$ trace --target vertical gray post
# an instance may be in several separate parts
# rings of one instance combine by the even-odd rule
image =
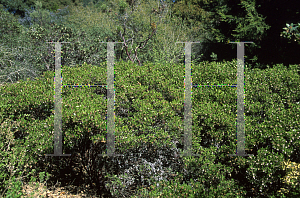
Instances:
[[[71,156],[71,154],[62,154],[62,105],[61,90],[62,86],[61,77],[61,44],[59,43],[71,43],[69,42],[54,42],[55,44],[55,80],[54,84],[55,88],[54,103],[54,110],[55,108],[54,115],[54,154],[46,154],[46,156]],[[52,42],[46,42],[49,43],[54,43]]]
[[[107,153],[109,156],[114,155],[115,149],[114,144],[115,138],[114,134],[115,130],[114,107],[115,92],[114,87],[114,44],[112,43],[108,43],[107,48],[107,98]]]
[[[185,89],[184,100],[184,150],[182,156],[200,156],[196,154],[192,154],[192,87],[191,66],[191,44],[194,43],[201,43],[199,42],[176,42],[176,44],[179,43],[185,43],[185,76],[184,83]]]
[[[192,88],[191,69],[191,43],[186,43],[185,50],[186,48],[185,57],[185,92],[184,117],[184,150],[186,151],[186,155],[190,156],[191,155],[192,143],[192,98]]]
[[[230,156],[249,156],[251,155],[245,153],[245,130],[244,109],[244,98],[245,100],[244,87],[245,83],[244,78],[244,43],[254,43],[252,42],[229,42],[232,43],[237,43],[237,94],[237,135],[236,133],[237,139],[237,143],[236,154],[230,154]]]
[[[244,109],[244,60],[244,43],[240,44],[240,42],[237,46],[237,151],[237,155],[241,156],[245,155],[245,130]]]
[[[114,136],[115,130],[115,122],[114,103],[115,99],[114,80],[114,43],[123,43],[121,42],[106,42],[108,43],[107,48],[107,146],[107,154],[101,155],[103,154],[98,154],[98,156],[124,156],[120,154],[115,154],[115,134]]]

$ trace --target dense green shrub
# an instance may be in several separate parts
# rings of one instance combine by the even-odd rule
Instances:
[[[97,62],[99,65],[99,58],[101,63],[105,56],[103,50],[107,47],[100,44],[98,42],[105,40],[105,32],[99,35],[90,35],[84,32],[80,32],[71,27],[62,26],[58,25],[55,25],[48,31],[42,27],[31,28],[29,32],[27,32],[28,36],[33,39],[40,44],[38,48],[44,47],[42,57],[44,62],[52,66],[50,70],[54,71],[55,60],[53,49],[55,49],[53,44],[43,43],[43,41],[52,42],[50,41],[57,42],[57,41],[64,42],[71,42],[69,43],[62,44],[62,65],[70,65],[70,60],[75,61],[75,64],[83,64],[83,62],[92,62],[87,59],[95,54],[99,54],[101,48],[100,58],[99,56]],[[92,38],[91,36],[96,36]],[[53,50],[48,50],[52,48]],[[48,52],[52,52],[52,54]]]
[[[232,196],[238,191],[241,195],[257,197],[271,196],[278,197],[278,191],[283,187],[283,177],[288,173],[281,167],[281,162],[286,161],[298,162],[299,140],[299,122],[293,118],[299,116],[299,85],[299,66],[291,66],[287,69],[279,65],[266,71],[245,69],[245,115],[246,153],[255,155],[251,157],[230,157],[226,154],[233,154],[236,149],[235,141],[236,129],[236,92],[234,87],[203,87],[193,88],[193,152],[201,155],[197,157],[178,157],[183,147],[184,92],[183,87],[184,65],[165,64],[157,65],[147,63],[142,67],[126,62],[117,62],[115,66],[115,78],[116,98],[115,111],[116,137],[115,146],[117,154],[124,154],[124,157],[110,158],[97,157],[97,154],[105,154],[106,125],[105,118],[106,113],[105,92],[99,87],[62,87],[63,107],[63,153],[73,154],[71,158],[61,158],[59,166],[53,166],[57,162],[53,157],[49,160],[52,179],[59,179],[58,173],[69,173],[78,179],[70,164],[79,163],[83,178],[87,178],[84,182],[96,183],[102,190],[109,189],[111,193],[127,196],[141,193],[167,196],[171,193],[180,196],[192,193],[196,196]],[[35,81],[25,81],[0,88],[1,92],[0,123],[7,123],[1,130],[3,142],[1,156],[7,162],[1,165],[1,173],[9,172],[9,162],[15,163],[14,167],[25,183],[27,177],[43,172],[47,172],[44,155],[53,153],[53,84],[53,72],[49,71]],[[236,84],[236,61],[231,62],[213,63],[204,62],[199,65],[193,65],[193,84]],[[81,67],[70,68],[62,66],[63,84],[106,84],[106,64],[95,66],[85,64]],[[175,186],[171,191],[166,187],[153,190],[160,182]],[[14,141],[14,145],[9,147],[9,141],[3,136],[8,130],[12,131],[10,139]],[[289,192],[297,194],[297,185]],[[20,159],[16,161],[12,160],[16,153]],[[188,186],[199,186],[198,190],[194,189]],[[6,180],[11,177],[4,173]],[[35,168],[36,173],[29,173]]]
[[[184,169],[179,172],[174,180],[164,181],[158,182],[148,188],[142,188],[135,194],[144,197],[244,197],[246,193],[242,186],[238,185],[237,181],[231,178],[232,168],[223,164],[219,163],[215,163],[216,157],[214,154],[215,150],[214,148],[205,149],[201,149],[201,156],[196,158],[192,157],[188,157],[184,158]],[[189,175],[189,177],[185,176]]]

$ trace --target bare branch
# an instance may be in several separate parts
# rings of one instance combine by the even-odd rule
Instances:
[[[20,69],[14,72],[12,72],[7,75],[1,75],[3,76],[7,76],[7,78],[11,80],[12,84],[13,82],[11,78],[10,75],[17,73],[18,73],[20,76],[19,71],[27,70],[31,72],[36,76],[36,73],[34,71],[24,68],[22,69]]]
[[[124,37],[121,31],[119,32],[120,34],[120,36],[124,42],[124,44],[126,52],[127,55],[131,62],[132,61],[134,63],[136,59],[138,60],[139,64],[140,67],[141,65],[141,63],[137,56],[137,49],[140,48],[138,49],[143,49],[146,45],[148,41],[154,34],[155,32],[156,34],[156,29],[153,29],[151,35],[144,41],[140,43],[138,47],[136,47],[135,51],[134,49],[135,53],[134,52],[135,56],[133,61],[131,57],[130,58],[131,52],[131,50],[129,54],[128,49],[127,41],[132,40],[132,46],[133,44],[133,38],[131,38],[126,41],[125,41],[126,25],[124,21]],[[144,44],[143,45],[143,46],[140,45]]]
[[[139,43],[137,47],[135,49],[128,50],[129,46],[128,47],[128,42],[131,41],[131,46],[133,46],[133,42],[135,34],[133,33],[138,33],[138,29],[134,26],[133,27],[132,26],[133,30],[129,27],[127,27],[126,22],[128,22],[128,17],[129,19],[133,11],[132,11],[128,14],[126,13],[124,17],[123,23],[122,25],[124,29],[123,34],[122,31],[119,31],[119,35],[123,41],[122,50],[122,52],[125,46],[126,56],[127,54],[126,60],[129,59],[129,60],[134,63],[136,59],[141,67],[141,63],[137,55],[137,50],[145,48],[146,45],[149,40],[156,32],[156,25],[152,26],[151,25],[152,30],[151,33],[145,41]],[[125,39],[126,31],[128,28],[132,31],[132,35],[131,38],[127,39],[128,40]],[[134,57],[131,57],[132,51],[133,50]],[[151,18],[150,20],[150,25],[151,23]],[[121,18],[123,18],[122,16]],[[154,22],[153,24],[155,24]]]

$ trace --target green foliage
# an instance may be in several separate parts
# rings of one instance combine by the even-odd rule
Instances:
[[[157,31],[145,44],[145,40],[151,35],[151,30],[149,18],[147,15],[150,15],[151,8],[157,6],[155,1],[152,1],[151,4],[143,3],[135,8],[132,12],[124,14],[115,14],[115,10],[117,13],[117,8],[115,8],[115,1],[106,4],[108,10],[114,10],[110,13],[103,13],[92,7],[88,10],[86,10],[82,7],[72,7],[70,15],[73,16],[68,18],[66,24],[73,24],[78,29],[87,32],[94,27],[102,27],[104,31],[109,31],[114,33],[108,37],[110,41],[115,41],[124,42],[122,46],[122,50],[120,50],[120,44],[116,44],[116,55],[122,54],[121,56],[123,60],[129,60],[133,61],[135,58],[135,50],[141,43],[141,48],[136,49],[139,60],[143,63],[148,62],[146,61],[152,62],[156,59],[158,60],[157,55],[163,56],[163,54],[167,54],[168,57],[163,57],[164,61],[168,61],[172,59],[178,58],[178,54],[182,51],[182,46],[174,44],[177,41],[187,40],[184,32],[180,32],[179,28],[183,29],[186,27],[178,27],[178,22],[168,14],[163,15],[165,20],[160,23],[158,22],[159,16],[153,16],[152,19],[157,19]],[[153,55],[154,43],[156,49],[159,53]],[[175,33],[184,39],[176,40]],[[86,23],[81,23],[81,21],[86,21]],[[170,21],[170,25],[166,24]],[[120,32],[123,34],[121,38]],[[165,53],[161,53],[163,50]],[[144,43],[145,47],[143,48]]]
[[[216,27],[216,25],[218,21],[218,15],[216,15],[217,11],[228,12],[228,8],[224,7],[220,7],[216,2],[217,1],[210,1],[209,3],[205,1],[187,2],[189,1],[177,1],[172,9],[173,15],[178,16],[181,18],[183,22],[187,24],[189,26],[194,26],[192,34],[194,37],[197,35],[205,36],[207,39],[212,38],[213,34],[212,28]],[[207,30],[209,31],[205,31],[205,28],[211,28]],[[221,40],[218,37],[217,38],[217,40]],[[203,33],[205,34],[207,35],[203,35]],[[198,22],[201,21],[203,22]],[[195,33],[198,32],[197,34]]]
[[[100,173],[93,170],[103,170],[104,165],[107,187],[114,195],[127,196],[171,196],[212,197],[216,195],[222,197],[232,197],[238,193],[242,197],[250,197],[269,196],[278,197],[277,192],[282,186],[285,172],[280,163],[292,159],[297,160],[297,150],[299,150],[299,131],[297,122],[291,122],[299,113],[298,98],[299,86],[299,76],[296,71],[300,67],[293,65],[287,70],[281,65],[265,71],[245,69],[246,92],[245,107],[245,116],[246,152],[255,157],[230,157],[226,155],[235,153],[236,117],[236,90],[231,87],[203,87],[193,88],[193,118],[192,137],[193,153],[201,155],[197,157],[177,157],[182,148],[173,142],[183,143],[183,106],[184,96],[182,86],[184,72],[182,64],[152,64],[148,63],[141,67],[129,62],[119,62],[114,65],[116,90],[115,119],[115,143],[116,153],[125,155],[125,158],[113,159],[96,157],[96,154],[105,154],[106,122],[106,105],[105,92],[95,87],[62,87],[63,107],[63,153],[79,154],[86,157],[79,161],[86,169],[85,177],[93,176],[92,182],[96,181]],[[23,81],[19,83],[1,87],[0,122],[7,125],[1,128],[2,158],[6,160],[6,164],[13,163],[21,176],[36,175],[46,170],[36,164],[46,164],[40,156],[53,153],[53,131],[54,127],[53,116],[53,72],[49,71],[35,81]],[[193,84],[236,84],[236,61],[219,63],[203,63],[199,65],[193,65]],[[63,84],[106,84],[106,65],[94,66],[85,64],[77,68],[62,67]],[[68,170],[67,160],[63,160],[59,168]],[[135,161],[131,153],[143,153]],[[2,175],[10,166],[2,164]],[[297,186],[294,186],[289,193],[296,193]],[[18,160],[13,161],[13,156],[19,156]],[[9,145],[9,141],[14,141],[14,146]],[[97,152],[89,157],[87,153]],[[10,138],[6,138],[4,134],[10,134]],[[170,161],[179,166],[171,166]],[[53,171],[58,171],[58,167],[53,167]],[[37,172],[30,172],[33,168]],[[169,149],[170,154],[165,155]]]
[[[217,54],[213,53],[211,55],[212,60],[215,61],[217,60]]]
[[[2,6],[1,4],[0,13],[0,39],[1,43],[0,62],[0,78],[3,78],[4,70],[9,67],[12,66],[12,60],[18,60],[15,58],[11,58],[12,54],[14,54],[14,52],[12,52],[12,49],[19,37],[25,37],[21,35],[24,34],[24,28],[18,22],[16,18],[11,14],[6,11],[4,11]],[[18,72],[18,69],[12,72]]]
[[[42,72],[49,70],[53,70],[54,61],[53,47],[44,41],[56,41],[61,38],[61,41],[66,41],[72,43],[62,45],[63,52],[67,55],[62,60],[62,65],[68,65],[81,64],[85,62],[96,65],[105,60],[106,56],[106,44],[99,46],[99,42],[106,41],[121,41],[123,40],[114,29],[116,22],[122,20],[122,16],[115,17],[110,13],[102,14],[93,8],[88,11],[84,11],[82,7],[69,6],[68,10],[70,14],[66,20],[61,22],[57,19],[51,20],[60,14],[60,13],[55,14],[55,17],[50,12],[51,19],[50,23],[43,20],[42,25],[38,24],[25,30],[26,34],[16,36],[14,44],[9,47],[21,47],[20,43],[26,52],[39,50],[42,53],[28,53],[31,55],[20,54],[25,58],[16,58],[17,55],[20,56],[18,51],[9,52],[5,49],[2,54],[9,53],[8,60],[24,60],[26,67],[13,69],[13,62],[5,62],[4,66],[5,70],[2,71],[2,77],[12,82],[22,79],[37,77]],[[175,44],[176,38],[173,34],[168,34],[174,31],[174,26],[176,32],[184,37],[184,33],[179,31],[178,24],[166,14],[166,21],[163,23],[167,24],[167,20],[174,24],[167,26],[157,23],[157,35],[153,36],[146,44],[146,48],[143,49],[137,54],[142,64],[148,61],[150,62],[162,60],[163,62],[172,59],[178,61],[178,55],[183,47]],[[130,24],[131,28],[137,32],[141,29],[138,41],[145,41],[149,35],[150,26],[148,25],[149,21],[145,14],[139,12],[139,8],[134,14]],[[125,53],[126,48],[123,43],[122,49],[116,45],[116,50],[117,60],[121,59],[126,60],[134,60],[135,52],[131,52],[139,46],[135,41],[127,50],[129,54]],[[32,21],[29,17],[19,20],[25,26],[30,25]],[[124,34],[126,40],[131,42],[134,36],[131,38]],[[34,11],[28,14],[36,13],[40,19],[39,11]],[[120,23],[118,31],[125,27]],[[85,21],[88,23],[77,23],[77,21]],[[140,17],[143,17],[144,21],[141,23]],[[148,4],[148,10],[152,9]],[[32,46],[32,48],[28,50],[28,46]],[[109,25],[107,21],[113,22]],[[15,65],[22,65],[14,62]],[[168,54],[165,58],[163,54]],[[169,53],[162,53],[162,51],[167,52]],[[160,46],[164,46],[163,50]],[[139,43],[142,45],[145,43]]]
[[[212,149],[200,149],[201,156],[196,158],[186,157],[184,159],[184,170],[177,174],[177,179],[166,182],[164,181],[160,183],[155,186],[151,186],[149,190],[142,196],[149,197],[157,196],[168,197],[174,196],[179,197],[231,197],[235,196],[242,197],[246,195],[246,191],[240,186],[237,183],[234,179],[230,178],[232,172],[232,168],[216,162],[215,149],[211,148]]]
[[[285,38],[287,38],[291,40],[291,39],[295,41],[299,41],[297,42],[300,43],[300,32],[299,34],[300,26],[300,22],[298,25],[291,23],[291,25],[288,24],[287,23],[285,28],[282,28],[286,31],[284,31],[279,35]]]
[[[85,7],[92,5],[100,4],[104,2],[106,0],[81,0],[82,5]]]
[[[138,58],[142,60],[142,66],[138,66],[132,61],[126,62],[128,55],[122,56],[126,43],[132,43],[128,51],[134,50],[140,42],[146,40],[151,32],[149,17],[151,9],[157,5],[155,1],[128,4],[131,8],[118,1],[106,2],[106,11],[112,9],[112,12],[103,12],[91,3],[89,9],[83,9],[82,3],[79,7],[70,6],[70,16],[62,23],[47,27],[43,24],[37,24],[20,34],[6,40],[7,45],[0,45],[1,77],[6,76],[6,81],[19,82],[12,84],[5,84],[0,87],[0,149],[0,177],[1,191],[16,195],[20,188],[14,178],[25,182],[40,178],[41,182],[48,179],[51,171],[51,180],[62,179],[56,176],[59,171],[63,172],[70,171],[71,160],[77,162],[81,171],[81,177],[72,171],[73,178],[87,178],[84,182],[101,187],[100,193],[107,189],[116,196],[167,197],[231,197],[235,196],[246,197],[290,197],[300,195],[296,177],[291,183],[284,183],[287,175],[292,176],[291,172],[282,167],[281,162],[299,162],[298,153],[299,147],[299,125],[296,119],[299,113],[299,65],[291,65],[288,70],[280,64],[266,70],[245,68],[245,115],[246,153],[254,154],[254,157],[227,157],[235,152],[236,124],[236,90],[232,87],[201,87],[193,88],[193,121],[192,134],[193,153],[201,154],[199,157],[179,157],[178,153],[182,151],[183,135],[184,103],[183,85],[184,77],[184,65],[180,56],[182,52],[182,45],[176,46],[175,42],[189,41],[194,36],[189,33],[195,30],[168,13],[159,15],[151,13],[151,21],[156,22],[157,30],[145,46],[144,51],[138,51]],[[47,165],[42,155],[53,153],[54,108],[53,97],[54,56],[53,45],[44,41],[66,41],[72,43],[62,44],[62,70],[63,84],[106,84],[106,44],[98,44],[102,41],[124,41],[120,34],[120,30],[125,40],[123,46],[115,47],[118,58],[115,67],[115,96],[116,152],[126,155],[122,158],[103,158],[96,155],[105,153],[106,126],[106,109],[105,88],[95,87],[62,87],[63,107],[63,153],[72,153],[72,160],[62,159],[61,166],[54,165],[56,161],[52,157]],[[231,62],[213,63],[202,62],[198,64],[192,63],[193,84],[236,84],[236,61]],[[244,29],[238,35],[247,34],[256,29],[251,24],[258,20],[252,8],[253,4],[242,2],[249,15],[248,19],[240,23]],[[17,74],[29,70],[31,76],[39,77],[32,81],[24,81],[29,76]],[[233,20],[223,9],[228,23]],[[124,13],[115,14],[122,6]],[[132,153],[142,153],[137,157],[133,157]],[[217,61],[217,56],[213,52],[212,58]],[[211,30],[206,35],[213,35]],[[24,47],[22,51],[16,47]],[[29,50],[28,45],[34,46]],[[68,67],[75,64],[75,68]],[[259,29],[257,35],[262,33]],[[78,159],[73,156],[80,155]]]
[[[32,54],[28,46],[32,46],[31,41],[26,36],[26,32],[22,32],[24,33],[17,36],[19,37],[12,37],[10,41],[4,40],[5,45],[1,46],[1,52],[4,56],[1,64],[2,66],[1,74],[2,82],[6,82],[8,81],[14,82],[25,77],[34,77],[38,76],[41,69],[39,64],[34,64],[30,65],[30,61],[36,63],[39,54]]]
[[[12,177],[12,179],[13,181],[9,183],[7,181],[6,184],[7,185],[9,184],[10,186],[6,193],[6,198],[19,198],[23,196],[22,189],[22,185],[21,181],[17,181],[15,177]]]
[[[70,13],[70,17],[65,21],[64,25],[71,25],[75,27],[77,29],[82,31],[86,31],[94,27],[99,27],[103,26],[105,27],[110,25],[110,22],[106,26],[105,23],[110,21],[109,20],[103,13],[99,13],[98,10],[93,7],[90,7],[90,9],[85,9],[82,5],[80,6],[71,6],[69,7]],[[82,23],[83,20],[86,23]]]
[[[96,7],[97,9],[99,7],[102,12],[105,12],[107,10],[108,6],[104,3],[102,4],[97,4]]]
[[[127,4],[124,0],[120,0],[119,3],[119,12],[122,14],[124,14],[126,7],[127,9]]]
[[[266,31],[267,30],[271,27],[264,22],[265,18],[261,15],[258,14],[255,8],[255,1],[251,1],[249,2],[245,1],[241,1],[241,4],[238,5],[240,5],[245,9],[246,13],[246,19],[239,18],[236,20],[237,26],[235,30],[232,31],[234,31],[238,33],[239,34],[233,34],[231,35],[235,38],[234,40],[238,39],[240,40],[244,39],[253,40],[264,35]]]
[[[22,33],[23,28],[18,22],[16,18],[12,14],[8,12],[3,10],[3,5],[0,4],[0,39],[2,40],[6,39],[9,40],[10,38]]]
[[[6,8],[8,8],[8,12],[14,11],[16,12],[15,15],[22,16],[22,13],[24,13],[26,9],[30,9],[30,5],[33,5],[34,3],[35,2],[31,0],[29,1],[24,2],[23,0],[17,0],[13,1],[9,0],[0,0],[0,4],[1,4]]]
[[[76,6],[80,5],[81,0],[53,0],[49,1],[45,0],[38,0],[42,3],[43,7],[41,7],[45,10],[48,10],[53,12],[57,12],[58,9],[62,9],[66,7],[66,6],[70,6],[72,5]]]
[[[227,0],[222,2],[215,0],[209,1],[203,0],[199,0],[191,2],[183,0],[185,1],[176,1],[172,9],[173,15],[180,17],[182,19],[183,23],[190,27],[189,34],[190,36],[189,41],[203,41],[211,43],[218,43],[216,42],[226,43],[229,41],[256,41],[247,47],[247,51],[251,54],[255,49],[259,48],[260,42],[257,38],[263,38],[266,34],[266,30],[270,29],[270,26],[265,23],[265,18],[257,13],[255,1],[242,1],[237,4],[237,1]],[[203,49],[195,45],[192,49],[192,51],[199,55]],[[236,45],[232,45],[232,49],[236,49]],[[210,54],[203,56],[205,57],[210,55]]]
[[[35,9],[34,11],[26,10],[25,17],[19,19],[19,23],[24,27],[29,28],[35,23],[35,25],[37,20],[33,20],[33,18],[29,16],[33,14],[36,15],[37,15],[38,18],[40,18],[41,24],[42,24],[47,28],[49,28],[49,25],[53,23],[55,23],[61,25],[64,20],[65,17],[67,17],[69,10],[68,12],[68,7],[64,7],[66,8],[60,10],[60,11],[55,13],[55,14],[51,12],[49,13],[48,11],[42,10],[42,12],[45,12],[46,16],[49,14],[50,20],[45,20],[45,17],[43,20],[43,17],[39,17],[40,16],[39,13],[41,12],[37,12]]]
[[[1,159],[0,170],[0,189],[1,195],[4,191],[8,197],[20,197],[19,193],[21,190],[22,184],[19,178],[24,172],[24,167],[27,167],[26,162],[27,160],[25,156],[25,152],[23,149],[14,147],[16,143],[13,131],[19,127],[20,122],[14,122],[7,119],[1,121],[0,138],[1,141],[0,146],[1,147],[0,154]],[[2,112],[0,116],[3,116]]]
[[[39,76],[40,72],[42,72],[50,70],[54,71],[55,60],[54,51],[53,53],[54,46],[44,42],[57,41],[61,41],[70,42],[72,43],[62,45],[62,57],[66,54],[62,61],[62,65],[71,65],[71,62],[76,61],[75,64],[81,64],[84,62],[99,64],[99,62],[103,62],[103,60],[106,56],[106,45],[101,45],[99,48],[99,42],[107,39],[112,34],[107,31],[101,31],[101,27],[94,27],[88,30],[87,33],[81,32],[78,31],[71,26],[67,27],[63,25],[57,25],[55,24],[48,29],[46,29],[38,25],[30,28],[22,38],[16,45],[22,44],[28,48],[27,46],[32,46],[30,50],[26,51],[36,51],[39,53],[31,53],[31,58],[26,55],[27,57],[22,59],[32,64],[35,68],[29,67],[22,68],[22,70],[30,68],[30,71],[36,72]],[[3,72],[3,76],[7,77],[11,73],[15,72],[12,68],[12,66],[8,67],[6,64],[6,68]],[[14,60],[17,58],[12,58],[13,54],[8,57],[8,60]],[[14,78],[10,81],[15,81],[19,78]],[[24,52],[20,54],[25,56]],[[99,57],[99,51],[101,52]],[[13,55],[17,57],[17,54]]]
[[[50,12],[42,9],[42,3],[39,1],[38,0],[35,4],[35,12],[34,10],[31,14],[30,12],[30,18],[31,16],[33,23],[34,21],[34,25],[37,24],[39,24],[41,26],[48,27],[50,24],[51,19]],[[57,7],[57,4],[56,5]]]
[[[246,191],[241,190],[239,186],[237,186],[233,180],[228,181],[224,180],[219,183],[216,188],[214,185],[209,188],[205,188],[202,182],[190,180],[189,183],[180,182],[175,179],[175,181],[172,180],[167,182],[164,181],[159,183],[155,186],[154,185],[147,189],[145,188],[140,189],[137,195],[131,197],[140,197],[138,196],[147,197],[204,197],[214,197],[218,196],[227,197],[243,197],[246,195]],[[235,189],[235,191],[229,190],[231,189]]]
[[[151,14],[152,7],[156,9],[157,5],[155,1],[150,1],[150,3],[142,2],[134,7],[133,11],[128,12],[124,15],[120,15],[115,17],[117,22],[116,25],[116,32],[121,41],[126,41],[121,49],[126,49],[125,57],[126,56],[126,60],[130,59],[133,63],[136,57],[135,54],[135,50],[137,50],[138,59],[141,60],[142,64],[147,61],[151,62],[168,61],[173,62],[176,56],[177,59],[179,54],[182,50],[182,46],[174,44],[177,41],[186,41],[187,39],[186,32],[179,31],[179,28],[186,29],[186,27],[180,25],[176,18],[171,16],[169,12],[163,13],[159,15]],[[152,36],[152,30],[150,25],[153,21],[156,25],[156,30]],[[177,40],[174,35],[178,35]],[[130,46],[130,44],[133,40],[133,42]],[[163,57],[166,55],[168,57]],[[150,17],[150,22],[149,19],[149,15]],[[128,46],[124,46],[125,44]]]
[[[26,46],[27,43],[30,42],[26,37],[26,33],[24,31],[22,34],[16,35],[8,40],[8,37],[1,40],[2,44],[0,48],[1,52],[0,53],[0,76],[1,82],[10,82],[12,83],[22,79],[30,77],[30,78],[35,77],[39,75],[39,71],[32,65],[27,63],[33,60],[35,61],[38,54],[32,54],[28,49],[28,45]],[[22,43],[22,45],[19,44]]]
[[[1,47],[1,62],[0,60],[1,68],[1,82],[15,82],[20,79],[25,79],[29,77],[31,78],[39,76],[41,71],[45,71],[45,66],[44,68],[40,65],[45,63],[41,58],[39,53],[32,53],[32,49],[36,48],[41,45],[37,43],[31,50],[29,46],[32,46],[32,42],[31,38],[27,36],[30,32],[28,34],[27,24],[31,25],[32,21],[30,17],[26,15],[27,18],[18,20],[23,25],[20,25],[14,17],[1,9],[2,19],[7,19],[2,21],[1,30],[2,34],[0,35],[2,36],[1,40],[3,44]],[[58,22],[56,16],[63,14],[64,10],[60,13],[54,15],[51,12],[50,15],[55,18],[54,22]],[[51,21],[45,20],[40,20],[45,22],[42,25],[46,25],[45,21],[47,21],[48,26],[53,22],[53,17]],[[44,42],[40,43],[46,46]],[[38,14],[34,11],[30,13],[33,13]],[[47,32],[43,28],[42,31]],[[37,24],[37,30],[39,27]],[[13,27],[11,29],[7,27]]]
[[[15,10],[16,11],[15,16],[16,18],[23,17],[24,17],[27,10],[31,10],[31,7],[36,5],[36,0],[28,0],[24,2],[25,1],[20,0],[16,0],[12,1],[8,0],[0,0],[0,3],[7,8],[9,8],[8,12],[9,11],[10,12]],[[52,1],[44,0],[40,0],[38,1],[42,3],[42,9],[54,12],[57,12],[58,9],[62,9],[69,5],[74,5],[76,6],[80,4],[80,0],[50,0]]]

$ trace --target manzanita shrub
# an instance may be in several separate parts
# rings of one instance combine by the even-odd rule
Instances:
[[[245,64],[245,147],[246,153],[255,155],[247,157],[231,157],[227,155],[236,153],[236,87],[225,86],[221,87],[193,87],[192,98],[192,152],[201,156],[183,157],[179,155],[184,146],[184,65],[167,63],[155,64],[149,63],[139,66],[130,62],[120,61],[114,65],[115,77],[115,152],[125,156],[111,157],[99,157],[98,154],[106,154],[106,119],[107,103],[105,87],[62,87],[62,115],[63,153],[73,155],[69,157],[48,157],[46,162],[44,155],[54,153],[53,135],[54,127],[54,73],[50,70],[34,81],[25,81],[0,87],[1,99],[0,113],[1,147],[1,183],[13,177],[21,177],[23,182],[27,182],[29,177],[40,172],[50,172],[53,181],[66,180],[65,184],[75,179],[79,183],[87,183],[98,190],[99,194],[116,197],[180,197],[276,197],[294,195],[300,195],[297,186],[291,187],[282,180],[289,173],[282,167],[282,163],[288,161],[299,163],[299,93],[299,65],[290,65],[288,69],[280,64],[266,70],[251,70]],[[197,65],[192,64],[192,74],[193,84],[236,84],[237,63],[235,59],[231,62],[202,62]],[[74,67],[62,67],[63,85],[86,84],[105,85],[107,76],[105,62],[98,65],[85,65]],[[293,191],[277,193],[283,186]],[[37,173],[32,173],[30,169],[35,169]],[[2,191],[7,188],[2,185]]]

